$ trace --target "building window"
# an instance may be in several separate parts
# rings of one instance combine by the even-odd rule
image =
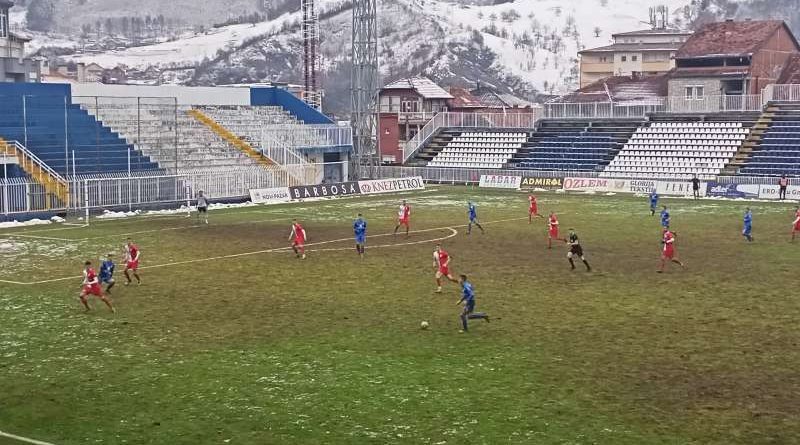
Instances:
[[[627,60],[627,56],[623,55],[622,57],[621,55],[621,62],[626,62]]]
[[[685,95],[687,100],[702,100],[704,97],[704,86],[687,86],[685,89],[686,94]]]
[[[4,38],[8,37],[8,18],[6,9],[0,8],[0,38]]]
[[[633,55],[631,58],[632,61],[634,62],[638,61],[638,57],[637,55]]]
[[[608,59],[607,56],[601,56],[600,59],[600,63],[608,63]]]
[[[704,87],[702,86],[696,86],[695,89],[695,96],[699,101],[699,99],[703,99],[704,95]]]

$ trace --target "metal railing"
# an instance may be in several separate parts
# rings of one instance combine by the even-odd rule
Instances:
[[[772,101],[800,102],[800,85],[796,84],[783,84],[779,85],[768,85],[763,92],[765,103]]]
[[[521,176],[525,178],[552,178],[575,177],[593,178],[599,176],[598,172],[576,171],[548,171],[512,169],[490,169],[468,168],[446,168],[424,167],[378,166],[378,175],[383,178],[396,178],[420,176],[427,182],[456,184],[478,183],[481,175]]]
[[[541,115],[536,109],[532,112],[506,113],[456,113],[446,112],[437,114],[410,140],[403,145],[403,163],[407,162],[410,157],[415,153],[441,128],[477,128],[534,129],[537,122]]]
[[[653,113],[718,113],[741,112],[760,112],[765,104],[762,94],[754,95],[717,95],[698,98],[672,97],[658,97],[646,101],[618,103],[609,102],[573,103],[545,103],[545,117],[551,119],[625,119],[629,118],[642,119]]]
[[[578,103],[549,103],[545,104],[545,118],[552,119],[584,119],[588,118],[597,119],[641,119],[652,113],[663,112],[665,108],[662,98],[647,103],[629,104],[620,104],[608,102]]]

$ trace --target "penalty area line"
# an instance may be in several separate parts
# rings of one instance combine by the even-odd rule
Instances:
[[[236,258],[278,252],[288,251],[293,248],[289,246],[273,248],[212,257],[178,261],[140,267],[140,271],[153,268],[159,268]],[[421,244],[453,238],[458,232],[456,228],[468,227],[468,224],[463,224],[410,231],[409,233],[421,233],[444,230],[450,230],[451,234],[446,237],[429,240],[409,242],[401,244],[397,244],[374,246],[372,248],[379,248],[409,245]],[[22,282],[0,279],[0,283],[28,286],[80,279],[83,276],[72,276],[66,277],[29,282]],[[347,237],[338,239],[305,244],[306,247],[315,246],[348,241],[352,241],[354,237]],[[528,219],[526,218],[512,218],[485,222],[481,224],[486,225]],[[395,236],[394,232],[369,236],[367,239],[380,237]],[[336,248],[343,250],[349,250],[349,248]],[[320,249],[308,251],[326,251]],[[328,249],[329,252],[334,249]]]
[[[37,440],[0,431],[0,437],[3,437],[34,445],[55,445],[55,444],[48,442]]]

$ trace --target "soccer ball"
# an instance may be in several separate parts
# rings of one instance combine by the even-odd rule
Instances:
[[[429,327],[429,323],[426,321],[422,321],[420,325],[421,329],[425,330],[426,329]]]

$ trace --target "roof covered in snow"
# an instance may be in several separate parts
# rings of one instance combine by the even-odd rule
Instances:
[[[409,78],[402,79],[392,82],[383,87],[383,91],[390,90],[413,90],[426,99],[452,99],[453,96],[430,79],[425,77],[417,76]]]
[[[667,95],[668,85],[668,75],[664,75],[642,77],[624,76],[613,76],[602,79],[574,92],[556,99],[554,102],[575,103],[608,102],[630,102],[643,103],[656,100],[660,97]]]

